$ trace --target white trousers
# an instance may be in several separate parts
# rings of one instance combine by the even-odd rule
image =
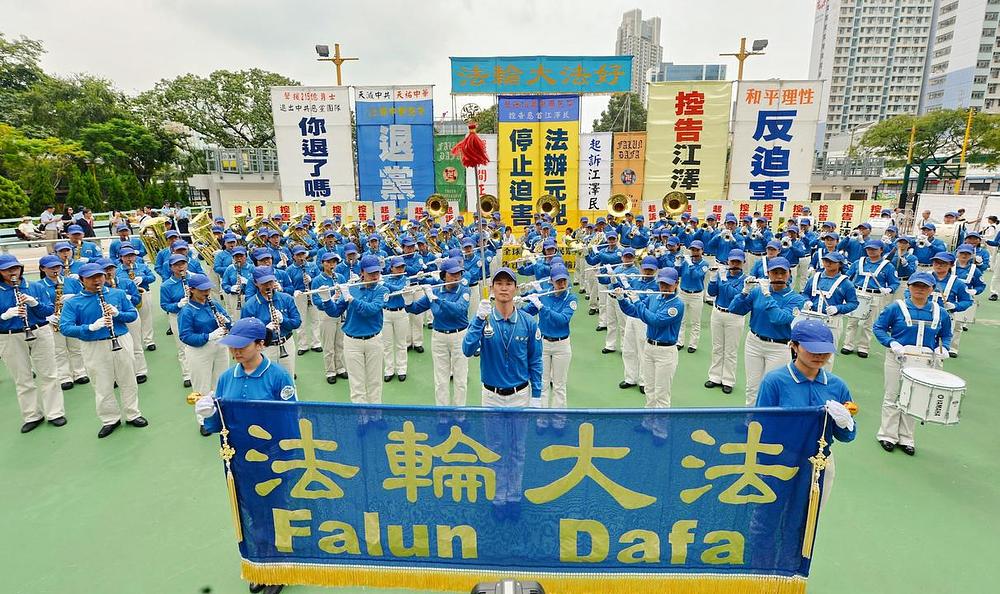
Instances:
[[[996,294],[1000,294],[1000,261],[998,261],[996,254],[1000,252],[994,251],[992,263],[993,272],[989,289],[991,295]]]
[[[800,259],[794,270],[794,288],[795,292],[801,292],[804,282],[809,278],[806,273],[809,266],[809,258],[800,258]]]
[[[644,352],[644,358],[649,369],[646,390],[646,408],[669,408],[671,404],[671,388],[678,361],[678,352],[675,346],[657,346],[646,344]]]
[[[134,322],[127,323],[128,332],[133,338],[133,353],[135,371],[136,375],[147,375],[148,371],[148,366],[145,358],[143,345],[141,340],[136,337],[141,337],[142,333],[142,326],[141,319],[137,318]]]
[[[263,352],[266,357],[273,362],[277,362],[282,367],[295,379],[296,357],[296,341],[293,333],[286,341],[283,346],[287,356],[281,358],[281,345],[266,346]]]
[[[186,355],[185,345],[180,341],[177,318],[177,314],[168,313],[168,322],[173,334],[172,335],[177,348],[177,352],[183,379],[188,380],[192,379]]]
[[[242,306],[240,302],[245,303],[245,299],[241,299],[241,296],[229,293],[225,293],[223,301],[227,311],[233,320],[237,320],[241,318],[241,312]]]
[[[601,294],[602,301],[609,301],[605,306],[606,310],[606,323],[604,324],[607,328],[605,342],[605,348],[612,350],[617,350],[621,339],[625,329],[625,324],[627,317],[622,311],[617,301],[607,293]]]
[[[739,342],[744,332],[744,316],[722,311],[713,307],[710,320],[712,336],[712,347],[711,360],[708,375],[709,380],[716,383],[731,387],[735,385],[738,363]]]
[[[0,358],[6,366],[15,385],[15,390],[24,423],[44,418],[51,420],[64,416],[64,402],[54,353],[55,349],[51,326],[46,325],[33,331],[36,337],[33,341],[25,341],[25,333],[0,335]]]
[[[61,383],[73,382],[73,380],[85,377],[87,373],[85,369],[81,352],[80,343],[78,339],[66,337],[59,332],[55,332],[53,337],[54,341],[55,357],[57,365],[57,372]]]
[[[791,354],[789,344],[767,342],[760,339],[752,333],[747,333],[744,350],[744,364],[746,375],[746,406],[751,407],[755,405],[759,386],[764,375],[769,372],[785,365],[791,361]]]
[[[323,350],[324,365],[326,376],[330,377],[346,371],[344,360],[344,336],[340,317],[336,318],[326,315],[320,324],[320,333]]]
[[[585,283],[587,295],[589,296],[588,310],[599,310],[599,297],[598,292],[599,288],[599,284],[597,280],[597,269],[590,269],[585,274]]]
[[[843,326],[843,315],[838,315],[834,317],[835,325],[831,328],[833,335],[834,342],[832,343],[835,345],[839,344]],[[833,353],[827,362],[823,367],[832,373],[836,353]]]
[[[862,292],[860,293],[873,295],[871,310],[867,320],[863,321],[845,316],[847,319],[846,328],[844,332],[844,341],[843,348],[850,350],[856,350],[867,353],[869,349],[873,335],[872,330],[873,323],[879,315],[884,305],[886,296],[878,293],[872,294]]]
[[[622,342],[622,357],[625,383],[647,386],[649,380],[647,376],[648,366],[645,358],[646,340],[646,324],[640,320],[630,317],[625,317],[625,327]]]
[[[132,349],[133,337],[127,333],[117,338],[122,348],[116,352],[111,350],[112,340],[81,341],[81,350],[85,366],[94,390],[97,416],[103,426],[122,420],[123,412],[126,422],[141,416],[138,399],[138,386],[136,382]],[[114,387],[117,382],[121,398],[121,407],[116,399]]]
[[[567,383],[572,354],[570,338],[554,342],[543,339],[543,348],[542,359],[543,363],[542,394],[542,407],[551,408],[563,409],[567,408]]]
[[[384,354],[381,333],[366,340],[357,339],[344,335],[344,358],[349,381],[350,398],[352,403],[359,403],[380,404],[382,400],[383,379],[382,372]]]
[[[210,341],[201,347],[193,347],[185,344],[186,355],[190,364],[191,372],[192,390],[205,395],[214,390],[220,375],[228,369],[230,361],[227,348],[214,341]]]
[[[140,333],[133,336],[134,342],[139,342],[142,348],[154,344],[153,328],[154,308],[151,298],[148,291],[141,294],[141,307],[136,308],[139,315],[140,329]]]
[[[971,325],[963,319],[958,319],[953,313],[952,318],[953,328],[953,335],[950,347],[950,352],[958,354],[961,338],[964,333],[962,329],[964,325],[971,327]],[[973,306],[957,315],[969,319],[974,319],[978,307],[978,303],[973,297]]]
[[[598,326],[608,326],[608,316],[614,313],[609,311],[609,306],[617,308],[615,301],[607,291],[607,285],[596,284],[596,292],[591,295],[591,300],[597,299],[598,321]]]
[[[383,318],[384,322],[382,334],[384,367],[384,376],[390,376],[396,374],[405,375],[407,371],[407,343],[410,330],[408,316],[405,310],[392,311],[384,310]]]
[[[493,505],[522,501],[522,482],[525,458],[525,447],[527,420],[524,416],[490,416],[485,419],[485,431],[488,447],[501,456],[499,461],[494,464],[496,475],[496,490]],[[482,387],[482,406],[493,408],[516,407],[528,407],[530,402],[530,386],[508,396],[501,396]]]
[[[301,349],[308,349],[320,346],[321,343],[319,335],[319,316],[328,317],[324,312],[320,312],[312,304],[308,295],[299,295],[293,299],[302,319],[301,324],[294,332],[296,343]]]
[[[433,366],[435,393],[435,405],[440,406],[465,406],[467,401],[468,367],[468,359],[462,351],[462,343],[466,334],[466,330],[449,334],[433,331],[431,338],[431,350]],[[450,380],[454,381],[454,397],[450,397]]]
[[[682,321],[679,333],[678,345],[686,345],[697,349],[700,337],[702,314],[704,303],[703,292],[689,293],[682,290],[678,292],[680,299],[685,307]],[[690,338],[688,341],[688,330],[690,327]]]
[[[424,343],[423,328],[428,312],[423,312],[419,314],[408,314],[409,333],[406,346],[423,347]]]
[[[881,412],[881,424],[877,435],[877,439],[905,446],[914,446],[916,419],[910,416],[898,407],[898,402],[901,384],[901,369],[906,366],[905,359],[902,365],[892,351],[887,350],[884,366],[884,393]]]

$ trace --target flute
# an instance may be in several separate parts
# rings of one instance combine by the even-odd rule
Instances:
[[[107,320],[107,325],[111,342],[111,351],[117,351],[123,349],[114,330],[113,320],[108,311],[108,305],[103,297],[104,287],[99,287],[97,294],[98,300],[103,313],[103,317]]]
[[[463,280],[444,282],[431,285],[411,285],[401,290],[389,293],[385,296],[392,297],[405,294],[406,292],[415,291],[422,291],[424,287],[432,289],[443,287],[450,285],[464,284]]]

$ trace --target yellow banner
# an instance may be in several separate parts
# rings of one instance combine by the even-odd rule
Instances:
[[[239,216],[245,216],[249,217],[249,211],[248,204],[243,201],[228,201],[227,206],[228,210],[224,216],[226,217],[227,221],[234,221]]]
[[[650,83],[648,98],[646,173],[644,181],[643,196],[645,200],[658,200],[671,191],[683,191],[690,199],[719,200],[725,198],[723,191],[725,179],[731,103],[731,81],[684,81],[686,82]]]
[[[647,132],[617,132],[613,134],[612,155],[612,178],[611,195],[624,194],[632,198],[634,204],[638,204],[642,200],[643,194],[646,152]]]
[[[505,224],[514,226],[517,233],[531,224],[536,200],[547,193],[559,199],[560,211],[554,218],[556,228],[563,230],[568,226],[576,228],[578,224],[579,164],[579,98],[566,96],[554,97],[541,96],[533,98],[501,97],[498,130],[498,194],[501,215]]]

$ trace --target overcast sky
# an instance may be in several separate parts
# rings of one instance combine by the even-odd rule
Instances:
[[[771,40],[765,55],[748,59],[744,77],[801,79],[807,76],[814,7],[808,0],[670,0],[657,2],[572,0],[504,0],[491,2],[431,0],[300,1],[296,0],[0,0],[0,30],[9,37],[25,35],[45,43],[44,69],[60,74],[86,72],[112,80],[121,89],[132,94],[150,88],[156,81],[190,72],[205,75],[216,69],[263,68],[312,85],[336,84],[333,65],[315,61],[314,44],[340,42],[344,53],[361,59],[344,65],[345,84],[434,84],[436,116],[451,110],[449,56],[533,55],[613,55],[617,28],[624,10],[641,7],[644,17],[661,16],[664,60],[679,63],[725,63],[735,79],[735,59],[718,57],[719,52],[736,52],[740,35]],[[607,102],[605,96],[585,100],[582,122],[585,131]],[[458,97],[459,107],[470,98]]]

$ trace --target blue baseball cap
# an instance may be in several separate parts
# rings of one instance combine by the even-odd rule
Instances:
[[[335,259],[339,260],[340,258],[339,254],[335,251],[328,251],[323,254],[320,260],[323,262]]]
[[[641,270],[657,270],[659,267],[658,259],[656,257],[648,255],[642,258],[641,265]]]
[[[253,279],[256,284],[263,284],[268,282],[277,280],[273,272],[273,268],[269,266],[255,266],[253,270]]]
[[[956,253],[962,252],[965,253],[975,253],[975,249],[972,245],[964,243],[957,248]]]
[[[357,253],[357,246],[352,242],[353,243],[349,243],[345,246],[344,251],[345,255],[355,253]]]
[[[188,286],[194,289],[203,290],[211,290],[214,286],[211,280],[205,275],[196,273],[188,276],[187,281]]]
[[[745,262],[745,251],[738,249],[731,249],[727,257],[727,261],[737,260],[741,262]]]
[[[670,236],[667,241],[667,246],[679,245],[680,241],[678,237],[674,236]]]
[[[673,285],[677,283],[678,275],[677,270],[671,267],[666,267],[659,270],[656,276],[657,282],[661,282]]]
[[[171,251],[182,249],[187,250],[188,246],[187,242],[182,240],[178,240],[171,243],[170,247]]]
[[[826,239],[830,239],[839,240],[839,234],[834,232],[825,232],[820,235],[820,238],[824,240]]]
[[[170,239],[176,237],[180,237],[180,233],[178,231],[174,230],[170,230],[165,233],[165,235],[166,239]]]
[[[104,270],[99,264],[93,263],[87,263],[80,267],[78,274],[80,278],[87,278],[101,274],[105,274]]]
[[[967,232],[966,239],[974,237],[977,238],[981,238],[981,234],[976,231],[972,231],[968,233]]]
[[[952,263],[955,261],[955,256],[948,252],[937,252],[932,258],[932,260],[937,260]]]
[[[273,254],[268,250],[264,248],[256,248],[252,253],[253,258],[258,261],[264,259],[273,259]]]
[[[40,258],[39,263],[40,268],[46,268],[63,267],[63,262],[57,256],[49,254],[44,256]]]
[[[62,241],[55,243],[54,248],[55,251],[69,250],[73,249],[69,242]]]
[[[130,231],[130,230],[127,224],[119,224],[118,226],[117,224],[115,231],[117,232]]]
[[[782,248],[781,244],[779,241],[771,240],[773,241],[769,241],[766,245],[766,248],[770,248],[772,249],[779,250],[779,252]]]
[[[888,232],[898,233],[898,229],[895,225],[891,225],[887,227],[885,231]]]
[[[610,231],[605,234],[605,238],[608,240],[614,239],[617,240],[618,236],[616,232],[612,231]]]
[[[233,256],[238,255],[242,255],[246,256],[247,252],[246,248],[242,246],[237,246],[232,250],[232,254]]]
[[[716,215],[711,213],[706,216],[706,221],[716,221],[717,219]]]
[[[623,249],[622,256],[630,256],[634,257],[635,255],[635,249],[630,247]]]
[[[67,234],[84,234],[84,231],[82,227],[74,224],[69,226],[67,230]]]
[[[266,327],[262,321],[253,317],[238,319],[233,325],[228,333],[217,342],[224,346],[236,348],[242,348],[256,341],[265,339],[266,335]]]
[[[462,261],[457,258],[447,258],[442,264],[440,268],[442,272],[452,274],[464,272],[464,267]]]
[[[293,256],[300,253],[307,253],[307,249],[300,245],[295,245],[290,251]]]
[[[506,267],[501,267],[492,275],[491,280],[491,284],[495,282],[500,275],[505,275],[511,278],[516,285],[517,283],[517,276],[515,272],[510,268]]]
[[[793,325],[791,328],[790,340],[798,343],[800,347],[811,353],[820,354],[829,354],[835,352],[834,337],[831,329],[825,324],[818,320],[807,319]]]
[[[466,237],[462,239],[460,244],[462,248],[471,247],[473,247],[473,242],[470,238]]]
[[[636,222],[645,221],[645,217],[643,215],[639,215],[635,217],[635,220]]]
[[[389,268],[393,268],[401,266],[405,266],[405,263],[402,257],[398,256],[393,256],[389,261]]]
[[[103,268],[113,267],[117,267],[117,263],[108,258],[99,258],[94,262]]]
[[[732,222],[736,223],[738,220],[734,213],[726,213],[724,216],[724,221],[725,223]]]
[[[415,246],[416,242],[413,237],[409,236],[405,236],[401,241],[401,245],[404,247],[411,246]]]
[[[932,223],[929,222],[922,224],[921,229],[923,229],[936,230],[936,226]]]
[[[777,269],[782,268],[786,270],[790,270],[790,266],[789,262],[786,258],[782,257],[776,257],[768,260],[768,264],[767,269],[769,271]]]
[[[901,242],[905,242],[909,245],[914,245],[915,241],[915,239],[911,237],[904,236],[900,236],[895,239],[897,243]]]
[[[556,248],[556,244],[555,240],[551,238],[546,238],[543,242],[542,248],[543,250],[551,248],[554,249]]]
[[[926,272],[918,272],[911,275],[907,282],[908,286],[917,283],[925,284],[933,288],[936,285],[934,277],[930,273]]]
[[[171,266],[177,263],[182,262],[189,262],[186,256],[179,254],[172,254],[168,260],[168,266]]]
[[[559,280],[568,280],[569,278],[568,271],[565,266],[561,265],[552,265],[550,272],[550,278],[552,281]]]
[[[855,227],[855,229],[859,229],[863,228],[869,230],[871,230],[871,226],[868,222],[864,222],[859,224]]]
[[[23,265],[19,262],[15,256],[8,254],[0,255],[0,270],[5,270],[16,267],[22,267]]]
[[[839,263],[844,263],[846,260],[845,256],[839,252],[829,252],[824,254],[821,259]]]
[[[881,251],[883,250],[885,245],[882,241],[878,240],[867,240],[864,245],[864,249],[875,249]]]
[[[837,224],[832,221],[823,221],[821,227],[824,228],[828,228],[835,229]]]
[[[361,271],[365,273],[371,273],[381,271],[381,265],[378,257],[371,254],[367,254],[362,257],[359,264]]]
[[[702,241],[700,240],[694,240],[689,244],[689,249],[697,249],[704,250],[704,245]]]

